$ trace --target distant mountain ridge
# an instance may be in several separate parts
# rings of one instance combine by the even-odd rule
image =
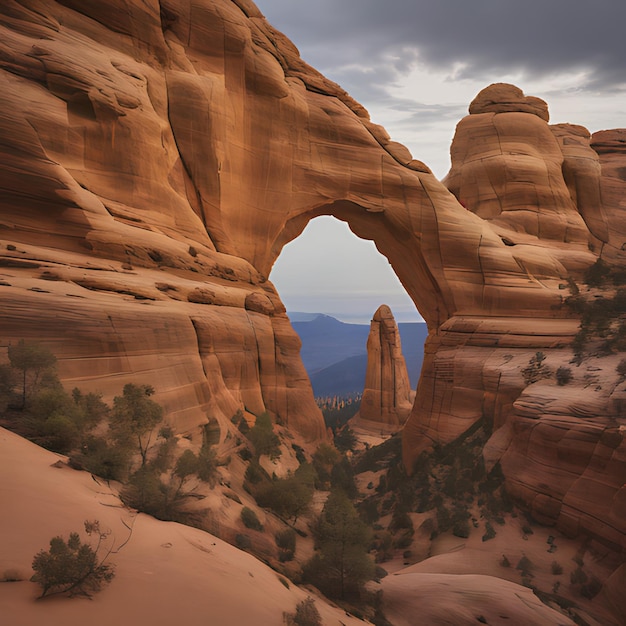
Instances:
[[[367,339],[370,327],[368,324],[348,324],[326,314],[294,313],[289,312],[289,316],[293,327],[302,341],[301,357],[312,383],[314,393],[316,397],[337,395],[344,396],[362,392],[364,384],[367,364]],[[421,369],[423,357],[423,347],[427,334],[427,327],[425,323],[398,323],[403,351],[412,388],[416,387]]]

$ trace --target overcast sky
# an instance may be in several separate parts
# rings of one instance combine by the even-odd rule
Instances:
[[[548,102],[552,123],[569,122],[584,125],[591,131],[626,126],[626,0],[375,0],[256,0],[257,5],[271,23],[295,43],[303,59],[346,90],[368,110],[373,121],[384,126],[393,139],[406,145],[416,158],[428,164],[439,179],[449,170],[449,148],[457,122],[466,115],[469,103],[481,89],[493,82],[510,82]],[[323,311],[346,321],[367,321],[381,302],[389,304],[398,320],[406,318],[412,308],[384,258],[366,261],[367,254],[378,254],[369,242],[348,243],[348,228],[341,224],[333,231],[331,218],[319,218],[295,241],[286,247],[270,276],[289,310]],[[320,246],[325,248],[320,260]]]

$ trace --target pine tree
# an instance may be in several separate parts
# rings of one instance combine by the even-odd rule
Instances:
[[[344,598],[358,593],[366,581],[374,577],[374,563],[367,553],[371,538],[371,532],[365,523],[361,521],[355,508],[342,490],[338,489],[331,492],[326,503],[318,524],[317,535],[318,552],[305,566],[303,573],[305,578],[320,588],[323,592],[332,597]]]

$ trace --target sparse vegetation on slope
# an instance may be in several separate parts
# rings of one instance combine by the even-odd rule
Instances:
[[[100,557],[98,553],[103,541],[108,537],[109,533],[101,529],[98,520],[84,522],[86,535],[96,537],[96,544],[94,548],[88,543],[83,543],[77,533],[72,532],[67,540],[59,536],[50,539],[50,547],[48,551],[42,550],[35,555],[32,565],[34,573],[31,579],[42,587],[41,597],[58,594],[91,596],[112,580],[115,574],[114,567],[105,562],[109,554]]]

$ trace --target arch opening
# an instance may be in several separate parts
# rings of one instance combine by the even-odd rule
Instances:
[[[270,274],[270,279],[278,290],[289,312],[320,313],[334,317],[345,323],[368,324],[380,304],[387,304],[391,309],[397,322],[424,322],[422,317],[387,260],[376,248],[374,243],[356,236],[346,223],[331,216],[323,215],[310,220],[300,235],[285,245]]]
[[[408,415],[407,404],[409,395],[412,401],[421,372],[427,326],[389,262],[372,241],[357,236],[345,221],[326,214],[312,217],[290,242],[286,243],[269,276],[287,309],[292,325],[302,341],[301,357],[312,384],[314,395],[330,426],[338,426],[340,420],[354,415],[365,387],[366,396],[371,393],[366,383],[371,377],[372,363],[368,364],[368,340],[372,318],[382,304],[390,308],[396,323],[408,378],[405,385],[404,418]],[[395,361],[390,367],[388,378],[393,383],[398,365]],[[358,402],[351,412],[344,402]]]

